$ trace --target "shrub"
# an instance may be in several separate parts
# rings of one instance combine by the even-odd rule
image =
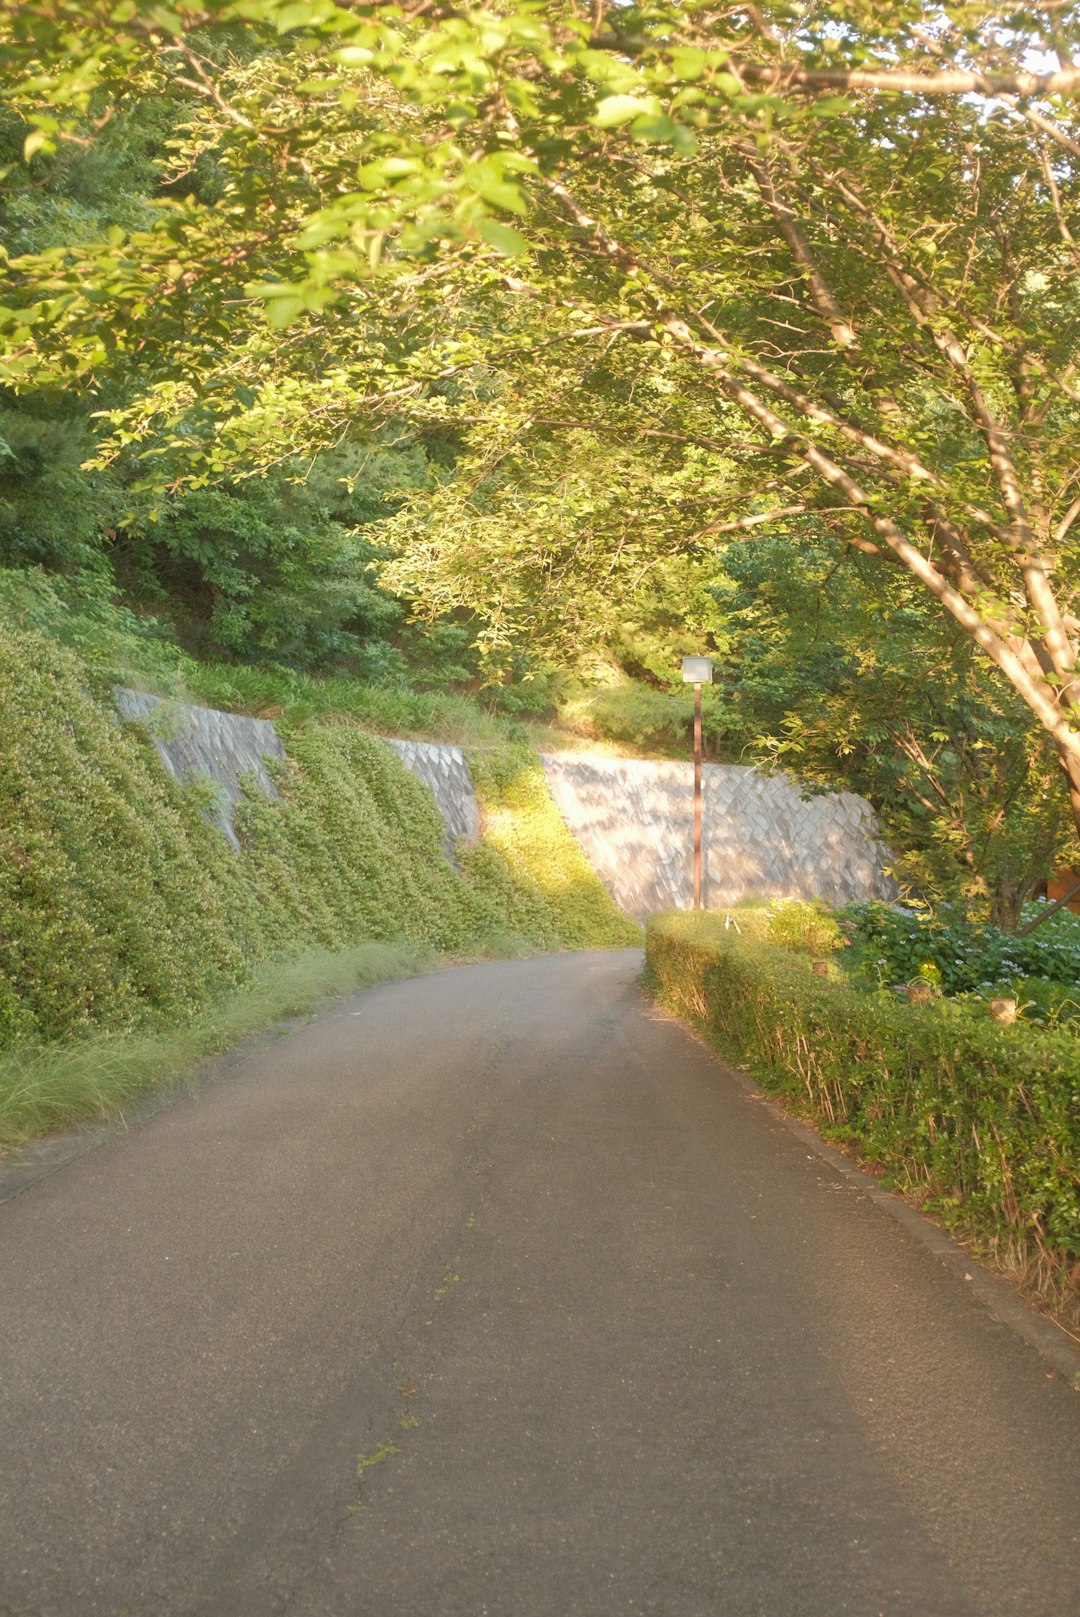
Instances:
[[[916,1006],[811,973],[808,962],[768,944],[725,932],[721,918],[670,913],[649,922],[646,966],[656,995],[707,1035],[720,1050],[746,1063],[767,1089],[818,1120],[825,1134],[849,1143],[887,1170],[892,1180],[957,1231],[1026,1264],[1033,1277],[1061,1288],[1080,1255],[1080,1187],[1075,1170],[1080,1153],[1080,1049],[1075,1038],[1021,1024],[1001,1026],[965,1004],[939,1000]]]
[[[180,1027],[218,997],[245,984],[256,970],[313,949],[340,952],[368,942],[400,943],[456,952],[481,952],[492,934],[544,948],[606,945],[634,940],[638,930],[620,915],[554,810],[536,757],[523,747],[485,755],[492,843],[468,856],[464,880],[442,853],[443,826],[431,795],[387,746],[348,718],[314,720],[290,729],[288,762],[278,771],[280,798],[253,792],[236,814],[243,851],[238,857],[202,812],[206,791],[185,789],[167,774],[143,728],[121,723],[108,698],[94,694],[85,666],[74,652],[35,630],[0,628],[0,752],[5,764],[0,780],[0,1046]]]
[[[1065,983],[1080,983],[1080,919],[1063,910],[1025,938],[992,926],[972,926],[959,911],[943,905],[936,913],[873,902],[847,906],[840,914],[841,923],[853,946],[849,963],[858,981],[878,986],[909,981],[934,966],[945,994],[978,992],[1015,979],[1038,977]],[[1027,913],[1033,918],[1038,909],[1032,905]]]
[[[629,744],[637,749],[669,751],[676,747],[685,750],[687,729],[693,720],[693,695],[684,687],[662,690],[641,682],[625,679],[615,685],[592,690],[564,704],[564,716],[595,737]]]
[[[1000,985],[1000,992],[1007,992],[1018,1001],[1021,1016],[1028,1020],[1040,1022],[1052,1027],[1067,1029],[1075,1033],[1080,1027],[1080,988],[1075,984],[1056,983],[1042,978],[1026,977]]]
[[[0,628],[0,755],[5,760],[0,782],[0,980],[10,983],[21,1013],[9,1035],[55,1040],[95,1028],[115,1032],[164,1021],[182,1022],[212,995],[240,984],[265,952],[256,898],[220,833],[211,830],[190,795],[167,776],[146,737],[122,725],[113,710],[89,694],[76,656],[34,632],[15,633]]]
[[[685,757],[692,740],[694,701],[692,691],[681,682],[670,681],[661,687],[621,675],[613,684],[567,684],[557,707],[563,725],[585,737],[630,747],[638,754]],[[719,686],[706,685],[703,691],[702,734],[706,753],[715,755],[719,740],[730,726],[731,714]]]
[[[806,954],[819,959],[833,953],[842,945],[843,936],[832,907],[820,900],[783,899],[775,902],[769,913],[768,934],[770,941],[788,950]]]
[[[224,710],[283,720],[291,728],[313,718],[349,718],[382,734],[460,744],[495,744],[509,739],[512,724],[491,714],[476,699],[445,692],[411,690],[407,685],[371,683],[343,675],[316,676],[284,668],[204,663],[185,669],[185,686],[197,700]]]
[[[164,695],[178,694],[183,679],[196,673],[198,665],[166,638],[155,618],[139,615],[119,603],[117,588],[99,573],[83,572],[72,576],[52,575],[39,568],[0,568],[0,619],[11,631],[38,632],[76,652],[83,678],[91,680],[95,689],[106,690],[111,683],[147,683]]]

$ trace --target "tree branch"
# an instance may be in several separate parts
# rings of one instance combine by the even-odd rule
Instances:
[[[952,326],[940,318],[937,298],[932,289],[925,287],[904,263],[901,249],[885,222],[848,181],[836,179],[837,190],[861,220],[873,230],[882,252],[886,271],[916,323],[928,333],[933,344],[963,384],[971,404],[974,421],[982,435],[1005,508],[1010,518],[1013,559],[1023,578],[1027,596],[1043,630],[1047,649],[1062,683],[1062,697],[1072,705],[1080,705],[1077,678],[1077,651],[1069,636],[1042,557],[1037,552],[1015,463],[1005,433],[979,384],[964,349]]]

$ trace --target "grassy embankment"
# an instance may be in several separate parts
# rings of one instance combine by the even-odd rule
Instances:
[[[312,1009],[328,997],[452,958],[631,943],[639,931],[618,912],[556,814],[535,755],[464,700],[369,692],[348,682],[201,667],[184,658],[179,689],[175,648],[144,640],[137,623],[114,612],[87,623],[65,611],[58,618],[40,591],[0,631],[0,759],[0,1144],[10,1144],[59,1125],[113,1111],[280,1018]],[[238,812],[239,856],[204,816],[205,788],[183,788],[167,775],[145,731],[118,721],[107,690],[115,678],[139,682],[166,695],[210,697],[265,714],[271,704],[290,753],[274,800],[254,792]],[[474,756],[488,831],[455,872],[440,850],[442,825],[429,793],[371,731],[372,711],[381,701],[388,728],[485,745]]]
[[[766,1090],[884,1173],[890,1184],[1028,1287],[1043,1303],[1075,1312],[1080,1263],[1080,1043],[1074,1035],[1025,1024],[1002,1025],[989,1020],[985,1007],[940,998],[913,1005],[889,992],[858,988],[835,963],[826,976],[813,974],[810,958],[764,940],[760,918],[740,916],[744,934],[725,929],[723,916],[668,913],[649,922],[646,967],[653,990],[666,1005],[705,1035],[720,1053],[745,1065]]]

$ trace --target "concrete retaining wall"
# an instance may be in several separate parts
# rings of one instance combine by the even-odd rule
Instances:
[[[392,739],[388,743],[398,754],[407,768],[431,789],[444,823],[446,850],[452,858],[455,839],[462,837],[474,842],[480,834],[480,812],[471,775],[462,750],[458,746]]]
[[[805,799],[786,777],[767,777],[748,767],[706,765],[703,774],[703,903],[716,909],[748,896],[820,896],[832,902],[897,895],[895,885],[884,874],[885,851],[876,839],[872,812],[863,799],[847,793]],[[543,757],[544,770],[555,804],[622,909],[640,918],[661,909],[689,907],[692,897],[692,765],[562,754]],[[121,716],[145,723],[168,770],[183,782],[211,782],[219,798],[211,815],[235,848],[240,846],[233,825],[233,810],[242,797],[241,777],[251,776],[268,795],[277,793],[264,760],[285,760],[285,749],[272,723],[191,705],[163,702],[160,698],[120,688],[114,693]],[[460,747],[391,739],[404,765],[431,789],[445,827],[445,848],[450,858],[457,838],[476,839],[480,830],[480,813],[470,772]]]
[[[268,795],[278,795],[266,767],[264,759],[285,760],[285,748],[271,722],[187,704],[163,702],[161,698],[117,686],[114,695],[121,717],[145,724],[168,771],[186,784],[209,782],[215,787],[218,801],[210,816],[237,850],[240,845],[233,826],[233,812],[243,795],[241,776],[251,775]]]
[[[703,906],[723,908],[745,897],[818,896],[835,903],[872,898],[894,899],[897,886],[883,873],[886,851],[877,840],[873,812],[863,799],[847,792],[804,799],[790,780],[738,766],[703,766]],[[621,908],[639,918],[666,908],[688,908],[692,901],[693,764],[609,759],[565,753],[543,757],[544,768],[555,803]]]
[[[264,760],[284,760],[287,752],[272,722],[171,701],[118,686],[113,693],[122,718],[145,724],[168,771],[186,784],[209,783],[216,789],[216,806],[207,813],[237,850],[240,846],[233,824],[234,809],[243,797],[242,777],[251,777],[267,795],[278,795]],[[432,791],[445,827],[444,847],[451,859],[456,838],[477,839],[480,829],[480,812],[468,767],[460,747],[402,740],[388,740],[406,767]]]

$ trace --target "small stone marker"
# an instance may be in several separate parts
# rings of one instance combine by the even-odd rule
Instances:
[[[1013,998],[995,998],[990,1001],[989,1008],[991,1016],[994,1020],[1004,1023],[1012,1023],[1016,1021],[1018,1012],[1017,1000]]]
[[[828,962],[816,960],[812,962],[812,972],[817,975],[823,976],[827,976],[828,972]]]

